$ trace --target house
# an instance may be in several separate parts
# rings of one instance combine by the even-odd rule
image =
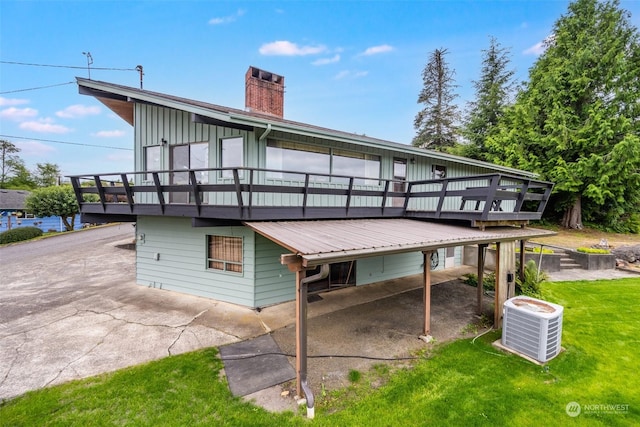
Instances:
[[[30,193],[29,191],[22,190],[0,189],[0,214],[4,216],[5,215],[9,215],[20,212],[24,212],[25,208],[25,202]]]
[[[77,78],[80,93],[95,97],[134,128],[135,171],[71,176],[84,222],[135,221],[137,246],[136,265],[138,284],[188,293],[256,308],[296,299],[298,310],[298,390],[308,396],[312,393],[306,387],[306,314],[307,292],[362,285],[422,273],[425,279],[424,335],[430,334],[430,270],[461,265],[463,246],[497,244],[495,324],[499,327],[504,300],[514,293],[516,243],[551,233],[526,227],[530,220],[540,219],[554,184],[538,180],[532,173],[383,140],[291,121],[284,118],[284,77],[250,66],[245,76],[245,110],[241,110],[110,83]],[[484,250],[478,251],[478,276],[482,280]],[[99,202],[89,202],[87,194],[98,194]],[[478,300],[481,305],[481,285]]]
[[[276,259],[292,250],[276,238],[267,237],[254,222],[347,219],[461,220],[480,228],[495,224],[525,225],[530,219],[539,219],[551,189],[551,184],[537,181],[532,173],[373,138],[318,127],[284,119],[284,77],[251,66],[246,73],[246,110],[240,110],[114,84],[78,78],[80,93],[95,97],[135,128],[135,172],[71,177],[79,199],[84,222],[135,221],[137,228],[137,283],[144,285],[199,295],[251,307],[260,307],[294,299],[293,274]],[[361,285],[422,272],[423,259],[420,251],[375,256],[332,263],[327,278],[311,285],[314,290]],[[443,245],[434,252],[430,262],[433,269],[461,265],[463,241],[458,245]],[[99,194],[101,203],[84,203],[84,194],[92,192]],[[88,178],[93,186],[80,186]],[[536,205],[524,211],[531,201]]]

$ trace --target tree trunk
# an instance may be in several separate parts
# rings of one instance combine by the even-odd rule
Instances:
[[[565,228],[578,229],[582,229],[581,212],[581,197],[582,196],[578,195],[575,200],[573,205],[568,208],[567,209],[564,214],[562,222],[562,226]]]
[[[66,231],[72,231],[74,228],[74,224],[75,216],[72,216],[71,219],[71,224],[69,221],[67,217],[63,216],[61,217],[66,229]]]

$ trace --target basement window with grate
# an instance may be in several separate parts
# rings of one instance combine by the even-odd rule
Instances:
[[[207,259],[208,269],[239,273],[243,273],[243,241],[242,237],[237,237],[213,235],[207,236],[208,244],[208,250]]]

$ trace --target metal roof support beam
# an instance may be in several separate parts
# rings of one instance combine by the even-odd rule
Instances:
[[[423,270],[424,288],[423,292],[424,312],[424,322],[423,335],[429,339],[431,332],[431,293],[431,256],[434,251],[430,250],[431,251],[423,251]]]

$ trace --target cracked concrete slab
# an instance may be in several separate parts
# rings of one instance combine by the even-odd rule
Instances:
[[[112,371],[141,363],[206,347],[219,346],[262,334],[266,331],[256,313],[252,310],[204,298],[135,285],[135,251],[117,248],[114,243],[134,239],[134,229],[127,223],[0,248],[2,271],[0,280],[0,400],[9,399],[31,390]]]

